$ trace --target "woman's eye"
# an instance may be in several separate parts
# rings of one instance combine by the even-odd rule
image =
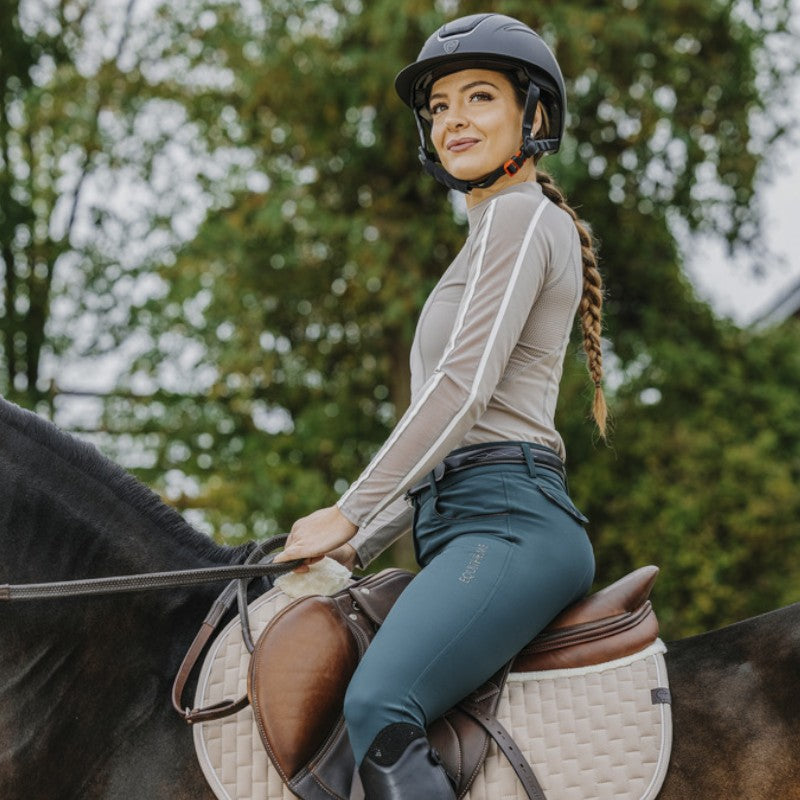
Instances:
[[[477,91],[469,95],[469,103],[476,102],[489,101],[493,100],[493,95],[485,91]],[[429,107],[429,112],[431,116],[435,116],[443,111],[447,109],[447,104],[443,102],[437,102]]]

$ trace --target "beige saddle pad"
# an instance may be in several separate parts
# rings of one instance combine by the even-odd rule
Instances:
[[[535,771],[548,800],[652,800],[661,788],[668,764],[672,737],[670,704],[656,701],[668,687],[663,643],[659,641],[635,655],[592,667],[509,674],[496,716],[509,731]],[[194,736],[199,762],[209,784],[219,800],[295,800],[266,756],[250,707],[227,718],[194,725]],[[195,704],[199,708],[246,692],[249,655],[243,643],[238,618],[231,621],[211,645],[200,674]],[[470,800],[527,800],[511,766],[492,741],[483,767],[466,797]],[[250,621],[255,638],[273,616],[293,600],[279,589],[273,589],[250,604]]]

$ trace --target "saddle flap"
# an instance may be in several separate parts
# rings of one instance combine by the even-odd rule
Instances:
[[[489,737],[485,730],[468,714],[455,706],[428,726],[427,732],[430,742],[439,754],[446,770],[454,781],[457,795],[461,798],[465,795],[482,765],[488,749]],[[466,699],[488,715],[494,715],[496,711],[509,668],[508,663]]]
[[[273,618],[259,638],[251,660],[248,675],[248,692],[263,743],[277,770],[287,782],[313,758],[339,722],[345,691],[359,660],[358,646],[343,620],[335,603],[327,597],[312,596],[298,599]]]

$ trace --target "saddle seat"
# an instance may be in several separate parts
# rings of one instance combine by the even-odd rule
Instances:
[[[640,568],[612,584],[565,609],[536,637],[519,653],[512,663],[511,672],[529,672],[548,669],[559,669],[591,666],[627,656],[639,651],[656,640],[658,633],[658,623],[649,598],[659,570],[653,565]]]
[[[386,569],[331,597],[313,596],[297,600],[272,619],[257,642],[248,679],[248,692],[262,740],[272,761],[287,784],[301,797],[315,797],[321,771],[327,784],[346,784],[348,777],[340,774],[343,749],[350,750],[342,731],[341,711],[347,685],[368,643],[413,574],[404,570]],[[489,716],[495,712],[507,674],[511,673],[593,666],[637,653],[657,640],[658,625],[649,596],[659,570],[654,566],[645,566],[564,610],[535,638],[515,658],[468,698],[470,705]],[[428,734],[452,776],[456,776],[459,798],[466,792],[488,750],[488,735],[468,714],[457,706],[429,727]]]

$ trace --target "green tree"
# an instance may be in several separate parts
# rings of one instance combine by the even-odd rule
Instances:
[[[166,3],[141,25],[137,57],[111,59],[105,70],[119,94],[130,162],[169,194],[175,188],[157,158],[178,138],[202,161],[192,177],[201,225],[176,254],[175,207],[144,215],[141,232],[163,231],[164,241],[121,266],[120,250],[94,248],[82,262],[82,296],[99,304],[95,317],[110,349],[134,341],[128,366],[104,406],[105,447],[168,495],[192,519],[229,541],[283,530],[298,515],[332,501],[365,464],[408,401],[407,349],[421,302],[465,238],[465,219],[449,196],[416,167],[415,126],[391,88],[395,73],[415,56],[425,37],[447,18],[485,10],[483,3],[459,0],[277,0],[266,5],[199,0],[175,6]],[[567,442],[573,491],[591,517],[602,584],[647,560],[663,563],[660,612],[670,633],[692,630],[791,599],[791,570],[776,573],[774,541],[791,551],[793,505],[771,515],[762,499],[778,500],[795,474],[798,433],[782,419],[798,365],[781,351],[797,330],[751,334],[723,325],[695,298],[681,268],[676,229],[715,231],[744,246],[758,238],[757,171],[768,143],[783,134],[765,111],[780,102],[786,77],[796,66],[766,44],[787,37],[789,0],[744,5],[731,0],[552,4],[506,0],[491,9],[518,16],[536,27],[555,48],[568,82],[571,132],[558,156],[544,161],[599,239],[607,288],[607,327],[613,346],[610,395],[618,425],[610,448],[595,443],[586,419],[589,392],[576,340],[565,376],[558,422]],[[159,130],[145,153],[136,153],[143,111],[158,102],[184,122]],[[764,368],[760,392],[728,371],[733,362],[741,377],[777,358],[781,369]],[[129,272],[144,283],[138,292],[120,282]],[[787,424],[778,444],[763,432]],[[759,580],[771,585],[738,594],[736,589]],[[110,225],[95,221],[97,237]]]
[[[295,426],[290,439],[308,469],[322,469],[320,486],[351,477],[394,419],[386,398],[399,410],[408,399],[407,350],[417,308],[464,236],[464,226],[443,192],[416,168],[414,124],[390,88],[397,69],[412,58],[427,34],[445,19],[443,12],[422,3],[281,3],[266,15],[275,38],[219,41],[239,81],[230,99],[271,184],[262,195],[246,191],[204,225],[197,238],[165,272],[175,304],[194,294],[207,299],[199,326],[182,328],[220,371],[216,391],[287,411]],[[678,213],[694,228],[716,229],[736,240],[753,236],[758,218],[753,195],[757,143],[750,134],[747,115],[775,100],[779,85],[757,86],[755,69],[768,33],[785,22],[785,15],[746,21],[728,4],[685,3],[598,8],[575,2],[554,8],[506,1],[495,8],[530,20],[556,47],[570,86],[572,136],[549,166],[591,222],[601,242],[608,287],[608,320],[615,351],[624,368],[663,336],[713,335],[716,326],[708,309],[696,303],[681,270],[670,216]],[[335,430],[336,458],[315,458]],[[476,12],[478,3],[450,3],[449,14]],[[305,415],[318,419],[322,407],[332,416],[312,424]],[[164,307],[159,301],[147,311],[154,319]],[[242,434],[252,425],[244,408]],[[720,191],[706,195],[713,176]],[[292,520],[293,504],[280,524]],[[282,440],[269,438],[269,451]],[[336,496],[331,489],[316,500]]]
[[[225,68],[191,45],[203,37],[214,3],[165,5],[157,9],[129,0],[123,6],[100,1],[44,5],[27,2],[3,3],[0,21],[0,254],[0,393],[32,407],[52,402],[71,385],[63,372],[77,361],[83,361],[83,378],[100,357],[114,356],[123,363],[131,349],[131,307],[159,290],[152,263],[162,263],[189,237],[209,206],[224,200],[231,182],[238,183],[248,155],[240,153],[224,119],[209,123],[203,109],[228,79]]]
[[[694,633],[797,600],[800,577],[800,499],[796,490],[800,474],[800,422],[795,412],[800,375],[799,327],[796,320],[768,331],[754,332],[719,323],[715,336],[696,341],[663,339],[630,373],[614,397],[618,424],[610,447],[587,453],[577,446],[571,452],[571,482],[576,500],[591,519],[599,562],[607,573],[620,574],[650,561],[663,567],[654,596],[665,636]],[[575,398],[575,376],[570,376],[567,400]]]

